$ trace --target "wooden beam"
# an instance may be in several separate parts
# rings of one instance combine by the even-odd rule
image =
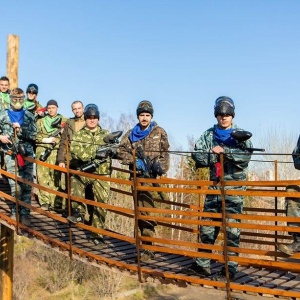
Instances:
[[[14,241],[14,231],[4,225],[1,224],[0,255],[0,276],[1,280],[0,285],[0,299],[5,300],[13,300],[13,263]]]
[[[11,35],[8,35],[7,46],[7,69],[6,74],[10,81],[10,89],[12,89],[16,87],[18,87],[18,68],[19,48],[19,37],[16,35],[9,34]]]
[[[1,280],[0,285],[0,299],[5,300],[13,300],[13,270],[14,262],[13,264],[14,242],[14,231],[5,225],[1,225],[0,242],[0,276]],[[10,88],[14,88],[18,86],[18,66],[19,44],[19,37],[15,35],[8,35],[7,52],[7,67],[6,74],[10,81]]]

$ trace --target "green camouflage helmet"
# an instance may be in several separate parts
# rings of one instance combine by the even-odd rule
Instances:
[[[138,117],[141,113],[145,112],[149,113],[153,116],[154,111],[153,108],[152,104],[151,102],[147,100],[142,100],[144,101],[141,101],[138,105],[136,112]]]

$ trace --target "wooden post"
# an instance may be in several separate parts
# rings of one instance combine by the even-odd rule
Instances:
[[[18,87],[18,67],[19,47],[19,37],[16,35],[10,35],[12,34],[8,35],[7,46],[7,62],[6,69],[7,67],[6,76],[9,78],[10,82],[10,89],[12,89],[16,87]]]
[[[1,223],[0,244],[0,299],[5,300],[13,300],[13,272],[14,236],[14,230],[2,224]],[[19,37],[15,35],[8,35],[7,54],[7,69],[6,74],[10,81],[10,88],[14,88],[18,86],[18,61]]]
[[[13,263],[14,241],[14,231],[2,224],[1,225],[1,229],[0,252],[0,278],[1,282],[0,287],[0,299],[5,300],[13,300]]]

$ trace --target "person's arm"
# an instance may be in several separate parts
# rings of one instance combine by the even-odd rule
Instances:
[[[300,136],[299,136],[296,147],[294,149],[292,153],[293,161],[294,163],[294,167],[298,170],[300,170]]]
[[[66,122],[66,124],[62,133],[57,154],[57,161],[60,167],[65,167],[66,159],[66,150],[68,145],[69,137],[69,122]]]
[[[116,157],[119,161],[121,164],[128,165],[133,164],[133,160],[132,147],[129,137],[131,130],[129,130],[122,138],[120,142],[120,144],[117,150]]]
[[[37,128],[33,113],[27,112],[25,113],[26,117],[26,122],[22,125],[19,138],[28,141],[35,142],[37,133]]]
[[[43,132],[43,119],[39,119],[36,123],[37,130],[36,141],[37,144],[42,144],[42,139],[46,137],[44,133]]]
[[[244,147],[229,147],[225,146],[223,147],[224,149],[225,159],[226,159],[238,164],[243,163],[249,163],[249,162],[251,158],[251,151],[243,149],[244,148],[252,148],[253,146],[251,141],[249,140],[246,141],[242,143]]]
[[[0,142],[4,144],[11,144],[11,140],[14,135],[14,132],[12,127],[8,118],[3,112],[0,116]]]
[[[192,158],[195,162],[197,167],[199,168],[206,167],[210,167],[214,165],[218,160],[219,155],[212,152],[213,144],[213,131],[211,130],[206,130],[200,137],[196,143],[194,149],[195,152],[192,153]]]

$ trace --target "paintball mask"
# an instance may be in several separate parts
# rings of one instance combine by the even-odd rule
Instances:
[[[231,98],[224,96],[220,96],[222,97],[217,98],[215,102],[214,111],[215,118],[218,115],[224,115],[222,114],[231,115],[233,118],[235,115],[235,106],[233,101]]]
[[[24,104],[24,94],[23,90],[19,88],[16,88],[12,90],[10,94],[10,104],[12,109],[17,110],[21,110],[23,108]]]

